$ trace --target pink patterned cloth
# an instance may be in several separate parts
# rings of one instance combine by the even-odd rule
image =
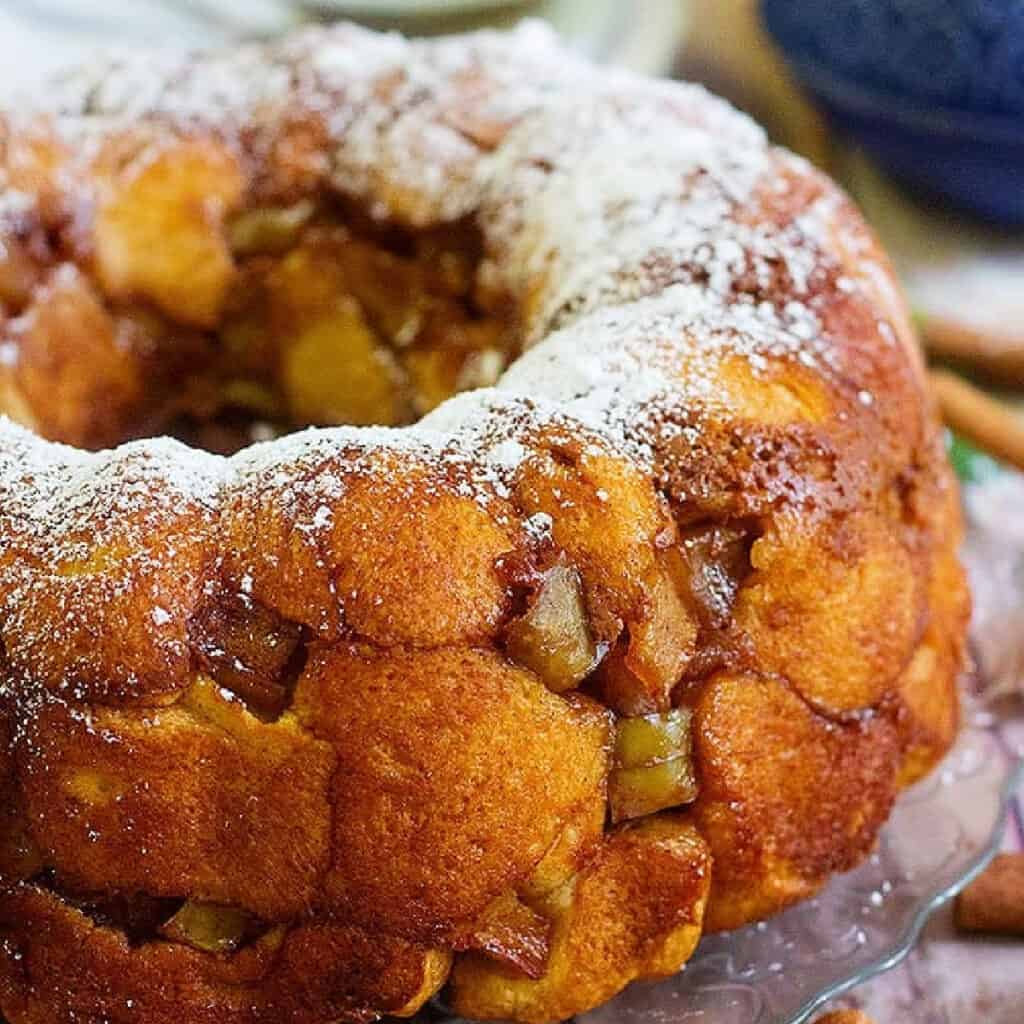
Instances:
[[[963,553],[970,573],[975,607],[972,627],[973,649],[982,682],[981,697],[994,717],[1006,759],[1024,756],[1024,475],[1001,474],[968,487],[964,498],[969,527]],[[959,936],[952,923],[952,906],[933,917],[914,951],[903,964],[859,988],[835,1005],[861,1008],[881,1024],[1024,1024],[1024,939],[1006,940]],[[1024,791],[1019,791],[1012,806],[1003,844],[1006,850],[1024,850]]]

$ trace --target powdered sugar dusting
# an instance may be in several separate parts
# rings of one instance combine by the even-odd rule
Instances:
[[[7,619],[28,631],[34,588],[53,586],[53,565],[87,564],[100,545],[137,544],[152,561],[145,569],[155,580],[174,563],[175,541],[149,542],[158,525],[202,529],[234,495],[272,492],[305,538],[331,530],[335,509],[356,477],[417,469],[419,485],[467,497],[503,516],[518,470],[536,451],[536,438],[565,436],[651,469],[664,436],[694,430],[684,412],[731,411],[719,384],[722,363],[740,359],[756,376],[781,359],[830,373],[832,353],[813,304],[814,283],[827,263],[826,212],[777,228],[767,216],[749,215],[782,175],[811,175],[769,147],[759,127],[698,87],[600,70],[561,51],[548,31],[528,22],[515,32],[415,42],[347,26],[301,32],[281,43],[199,58],[116,61],[88,75],[69,76],[48,100],[58,130],[79,145],[153,120],[181,131],[212,131],[258,161],[294,116],[318,118],[328,135],[321,183],[362,201],[373,215],[426,226],[473,214],[481,225],[486,249],[479,280],[519,297],[529,350],[495,386],[452,398],[414,428],[310,430],[254,446],[226,460],[164,440],[146,441],[94,456],[46,443],[0,420],[0,526],[30,558],[0,581]],[[154,600],[147,614],[156,631],[183,631],[182,610]],[[0,201],[0,223],[31,208],[32,199],[9,190]],[[527,528],[540,536],[551,526],[538,520]]]

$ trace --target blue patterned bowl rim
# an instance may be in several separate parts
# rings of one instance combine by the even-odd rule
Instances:
[[[776,37],[776,43],[782,49],[787,61],[803,84],[838,111],[876,122],[883,119],[916,134],[943,137],[957,142],[971,141],[1003,146],[1024,147],[1024,118],[988,113],[976,113],[965,109],[920,104],[880,90],[874,90],[850,81],[803,55],[791,53]]]

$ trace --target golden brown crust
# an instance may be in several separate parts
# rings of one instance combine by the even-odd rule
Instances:
[[[56,99],[54,111],[0,116],[0,409],[46,437],[92,448],[167,429],[216,449],[237,449],[256,420],[401,424],[433,409],[414,429],[309,431],[221,459],[161,439],[94,454],[50,444],[0,420],[0,1009],[13,1024],[109,1019],[137,1024],[319,1024],[414,1012],[446,982],[463,1013],[544,1022],[586,1010],[630,982],[678,970],[705,928],[738,927],[806,897],[868,853],[900,787],[929,770],[953,741],[968,601],[956,553],[959,508],[914,337],[886,260],[853,206],[822,174],[768,144],[755,126],[696,88],[590,69],[535,32],[413,43],[341,26],[226,55],[184,59],[160,76],[120,66]]]
[[[819,716],[779,679],[721,675],[709,683],[696,709],[696,745],[701,774],[701,792],[694,809],[696,823],[710,845],[714,860],[713,890],[705,926],[710,930],[734,928],[769,915],[816,892],[832,873],[852,868],[870,849],[894,799],[900,752],[895,730],[889,721],[870,713],[860,720],[842,726]]]
[[[530,674],[512,667],[494,652],[446,648],[419,650],[345,646],[314,654],[295,695],[295,713],[308,730],[334,744],[339,759],[332,794],[334,818],[333,855],[322,898],[332,910],[362,925],[420,940],[446,934],[458,923],[476,919],[493,899],[521,884],[559,836],[573,809],[593,791],[603,791],[609,755],[609,712],[581,697],[566,701],[551,693]],[[351,744],[352,737],[365,737],[369,742]]]
[[[210,902],[241,907],[268,921],[288,920],[302,913],[316,894],[329,857],[330,783],[337,761],[333,750],[288,722],[266,727],[222,696],[211,682],[199,681],[174,708],[130,711],[96,708],[87,718],[60,702],[42,704],[14,748],[33,836],[47,864],[59,865],[60,882],[70,890],[90,893],[120,890],[170,898],[185,892]],[[197,765],[218,764],[218,784],[212,790]]]
[[[165,1024],[184,1019],[205,1024],[270,1024],[274,1021],[316,1022],[331,1019],[370,1021],[383,1011],[404,1014],[410,1003],[421,1004],[443,982],[450,959],[445,953],[395,939],[382,942],[378,936],[349,926],[320,922],[294,928],[285,937],[273,930],[230,960],[171,943],[155,942],[133,948],[118,932],[100,927],[55,896],[30,886],[18,886],[6,894],[0,913],[0,946],[4,952],[0,973],[0,1000],[8,1017],[31,1024],[74,1019],[139,1019]]]
[[[958,555],[962,530],[957,487],[943,456],[933,464],[931,486],[922,490],[921,500],[931,499],[930,507],[923,514],[933,544],[927,581],[927,607],[924,631],[912,657],[897,682],[895,705],[904,756],[900,779],[901,785],[911,785],[933,768],[952,744],[960,722],[959,676],[969,660],[966,648],[966,635],[970,614],[970,595]]]
[[[540,980],[530,980],[476,954],[460,958],[453,974],[450,1000],[456,1012],[475,1019],[492,1020],[518,1019],[534,1024],[566,1019],[583,1010],[603,1002],[635,977],[657,978],[674,974],[691,954],[697,942],[709,885],[711,864],[706,846],[692,826],[676,817],[654,817],[615,832],[576,880],[548,900],[555,922],[548,972]]]

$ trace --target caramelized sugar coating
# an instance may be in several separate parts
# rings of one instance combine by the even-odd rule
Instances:
[[[313,656],[295,694],[295,714],[309,732],[332,743],[339,755],[331,796],[334,812],[333,856],[324,883],[324,900],[347,918],[369,927],[424,940],[476,919],[496,899],[525,881],[568,823],[575,808],[596,790],[602,793],[608,771],[611,713],[579,695],[565,700],[548,691],[533,674],[513,666],[495,652],[462,648],[390,649],[344,645]],[[350,743],[356,735],[373,739],[367,745]]]
[[[590,68],[531,25],[516,32],[416,43],[341,26],[219,56],[181,58],[164,70],[120,64],[55,87],[51,109],[0,114],[0,411],[0,613],[0,1011],[13,1024],[108,1020],[130,1024],[322,1024],[415,1014],[436,992],[466,1015],[542,1023],[584,1012],[630,983],[679,970],[704,930],[738,927],[805,898],[868,853],[899,789],[929,771],[954,738],[967,601],[958,561],[958,501],[905,311],[882,253],[848,200],[811,167],[768,145],[757,127],[699,89]],[[249,441],[310,424],[340,425],[246,447]],[[165,432],[229,457],[163,439],[85,451]]]
[[[695,807],[696,823],[709,844],[715,862],[710,909],[704,924],[709,930],[732,928],[767,916],[817,891],[822,877],[851,867],[870,851],[878,829],[888,815],[896,790],[899,749],[894,725],[881,716],[843,723],[822,719],[786,684],[773,677],[748,677],[722,672],[705,688],[695,712],[696,758],[701,770],[701,795]]]
[[[566,1019],[586,1008],[602,1003],[636,977],[655,978],[673,975],[693,952],[700,935],[700,921],[707,898],[711,861],[708,850],[696,830],[682,819],[669,816],[653,816],[636,825],[616,830],[584,870],[547,898],[543,907],[555,922],[546,973],[537,980],[477,953],[459,958],[452,976],[451,1003],[455,1011],[470,1018],[537,1022]]]
[[[98,707],[86,718],[60,702],[46,702],[15,749],[18,776],[24,780],[25,807],[45,863],[59,865],[60,884],[75,892],[140,892],[163,898],[185,893],[206,901],[240,908],[268,921],[300,915],[313,898],[329,859],[330,782],[336,764],[333,750],[287,720],[272,726],[260,723],[206,680],[202,680],[169,708],[127,711]],[[216,792],[210,791],[195,765],[217,764],[224,775]]]

